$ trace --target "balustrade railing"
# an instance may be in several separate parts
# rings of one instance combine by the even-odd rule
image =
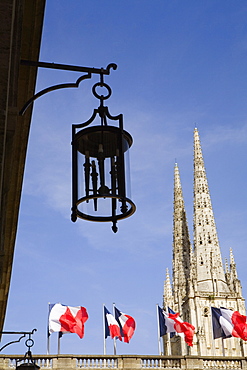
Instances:
[[[146,358],[142,358],[141,365],[142,368],[154,368],[173,369],[180,369],[181,367],[181,360],[179,359],[169,359],[165,358],[165,359],[161,356],[158,358],[149,358],[151,357]]]
[[[102,356],[96,357],[96,356],[92,358],[90,357],[83,357],[79,356],[81,357],[76,357],[76,366],[77,368],[86,369],[90,368],[99,369],[105,369],[103,368],[112,369],[117,369],[118,367],[118,358],[116,357],[105,357],[105,355],[102,359]]]
[[[203,359],[203,368],[206,370],[217,369],[222,370],[220,369],[232,370],[236,369],[236,370],[244,368],[243,367],[243,363],[246,367],[245,360],[244,362],[238,359]]]
[[[238,358],[210,357],[184,356],[162,356],[126,355],[116,355],[114,356],[96,355],[33,355],[33,358],[41,370],[80,370],[107,369],[112,370],[116,369],[123,370],[145,370],[151,369],[179,370],[177,369],[186,370],[247,370],[247,358]],[[11,370],[16,368],[17,360],[19,365],[23,356],[17,355],[0,355],[0,370]]]

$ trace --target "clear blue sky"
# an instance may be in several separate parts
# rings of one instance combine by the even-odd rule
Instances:
[[[171,272],[172,252],[173,177],[175,158],[179,166],[192,241],[193,181],[193,131],[196,124],[200,135],[223,260],[229,256],[229,249],[233,248],[244,296],[247,297],[246,259],[247,221],[246,181],[247,104],[247,1],[147,0],[47,0],[40,60],[44,61],[95,67],[104,67],[113,62],[119,66],[106,80],[114,92],[107,103],[112,114],[124,113],[124,127],[134,137],[134,144],[130,151],[132,197],[137,207],[136,213],[128,219],[120,222],[118,234],[112,234],[110,223],[101,224],[78,220],[75,224],[70,221],[71,193],[71,124],[86,121],[99,103],[91,94],[91,87],[98,79],[84,81],[79,88],[53,92],[39,99],[35,104],[29,143],[13,271],[5,329],[17,331],[39,329],[34,338],[33,354],[46,353],[46,333],[48,302],[86,306],[90,317],[85,326],[85,336],[82,340],[74,334],[63,336],[60,353],[103,354],[102,303],[111,311],[113,301],[118,308],[136,318],[137,328],[130,344],[118,343],[118,354],[158,354],[156,311],[156,303],[162,304],[163,286],[167,266]],[[37,91],[53,84],[74,81],[80,76],[76,73],[41,69],[39,73]],[[5,353],[24,353],[24,343],[11,346]],[[56,353],[57,337],[54,333],[51,338],[51,352]],[[107,340],[107,353],[113,354],[112,340]]]

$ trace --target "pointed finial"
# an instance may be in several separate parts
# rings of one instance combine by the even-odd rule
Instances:
[[[228,273],[229,271],[229,267],[227,258],[225,258],[225,272]]]
[[[233,252],[231,247],[230,250],[230,263],[231,265],[235,264],[235,262]]]
[[[166,300],[172,296],[172,291],[170,279],[169,270],[167,267],[166,272],[166,277],[164,289],[164,294],[166,298]]]
[[[174,189],[181,188],[181,184],[179,172],[179,168],[177,163],[175,163],[174,170]]]
[[[237,270],[236,271],[236,266],[233,254],[232,248],[230,248],[230,268],[231,272],[233,275],[234,279],[238,279]]]

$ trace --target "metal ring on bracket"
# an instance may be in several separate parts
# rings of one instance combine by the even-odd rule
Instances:
[[[92,91],[95,97],[101,100],[105,100],[109,98],[111,96],[112,92],[112,91],[109,85],[108,85],[104,83],[99,83],[101,82],[97,83],[92,87]],[[106,96],[97,94],[96,89],[98,86],[103,87],[104,87],[108,90],[108,94]]]
[[[30,338],[25,341],[25,345],[30,348],[31,347],[34,345],[34,340]],[[31,342],[29,345],[28,342]]]

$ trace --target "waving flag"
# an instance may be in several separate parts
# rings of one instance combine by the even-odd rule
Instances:
[[[133,335],[136,327],[135,319],[134,321],[133,317],[132,317],[121,312],[115,307],[115,317],[120,327],[121,338],[122,337],[124,338],[124,342],[129,343],[129,342]]]
[[[175,312],[169,307],[167,307],[168,311],[168,313],[175,314]],[[176,334],[176,332],[171,332],[170,334],[170,338],[174,337]]]
[[[82,339],[84,335],[84,323],[88,320],[88,316],[86,308],[80,306],[74,307],[63,305],[59,303],[57,304],[51,305],[48,322],[49,324],[49,333],[55,332],[70,333],[76,333]]]
[[[174,322],[173,320],[169,318],[169,314],[167,313],[158,306],[159,324],[159,332],[160,336],[163,336],[168,333],[172,333],[175,331],[174,328]]]
[[[120,332],[120,328],[118,323],[117,321],[112,314],[108,311],[106,307],[104,305],[104,312],[105,330],[105,337],[106,339],[109,335],[112,338],[116,337],[122,340]]]
[[[228,338],[232,336],[240,338],[247,341],[247,329],[246,316],[242,315],[237,311],[233,311],[222,307],[220,308],[211,307],[212,317],[213,331],[213,335],[214,339],[222,337],[223,338]]]
[[[193,337],[195,329],[194,326],[187,322],[183,322],[179,316],[179,313],[168,313],[163,310],[158,306],[159,320],[160,337],[168,333],[171,333],[176,332],[179,334],[184,334],[184,338],[186,343],[190,346],[193,346]]]

